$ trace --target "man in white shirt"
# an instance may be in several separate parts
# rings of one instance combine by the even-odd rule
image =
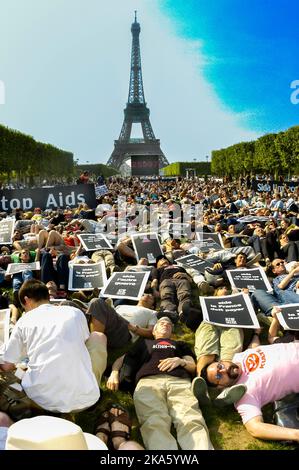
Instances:
[[[19,292],[20,301],[26,312],[17,323],[14,328],[3,356],[4,362],[0,367],[3,371],[10,371],[15,369],[15,365],[26,359],[28,362],[26,371],[22,379],[22,386],[27,396],[42,409],[47,411],[65,413],[84,410],[96,403],[100,396],[99,383],[101,376],[105,369],[107,360],[106,339],[105,335],[95,332],[90,335],[85,317],[81,310],[68,306],[56,306],[49,303],[48,289],[42,282],[32,279],[24,283]]]

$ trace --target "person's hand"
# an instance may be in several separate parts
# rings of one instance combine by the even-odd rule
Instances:
[[[108,389],[113,391],[117,391],[119,387],[119,372],[117,371],[112,371],[107,381],[106,385]]]
[[[222,264],[220,263],[215,263],[212,268],[212,270],[218,270],[222,269]]]
[[[247,288],[242,288],[242,293],[247,294],[249,294],[249,289]]]
[[[171,371],[178,367],[182,365],[182,359],[178,357],[173,357],[175,358],[167,358],[159,361],[159,365],[158,366],[159,370],[163,372],[170,371]]]
[[[299,274],[299,267],[298,266],[293,269],[291,270],[293,271],[291,271],[293,275]]]
[[[189,276],[188,275],[184,273],[178,272],[179,273],[176,273],[173,275],[173,279],[184,279],[189,280]]]
[[[277,317],[277,313],[281,312],[281,308],[277,306],[274,306],[271,311],[271,316],[276,319]]]

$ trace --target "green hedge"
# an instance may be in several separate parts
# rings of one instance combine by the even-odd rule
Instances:
[[[119,172],[118,170],[110,166],[103,164],[81,164],[76,166],[76,172],[78,177],[84,170],[88,171],[92,174],[99,176],[99,175],[103,175],[105,178],[118,174]]]
[[[211,163],[207,162],[177,162],[169,165],[163,168],[163,175],[166,176],[186,176],[186,170],[189,169],[195,169],[196,171],[196,176],[207,175],[211,174]]]
[[[239,143],[223,149],[212,151],[212,173],[221,176],[229,175],[236,177],[250,173],[268,173],[276,176],[291,174],[297,174],[299,170],[299,126],[294,126],[284,132],[267,134],[261,137],[255,141]]]
[[[2,179],[9,179],[13,173],[19,178],[25,179],[27,177],[31,178],[35,176],[44,177],[53,177],[68,176],[72,174],[74,166],[72,153],[61,150],[49,144],[36,141],[30,136],[4,126],[0,124],[0,174],[2,174]]]

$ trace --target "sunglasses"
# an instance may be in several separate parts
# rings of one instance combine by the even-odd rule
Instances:
[[[216,381],[217,380],[220,380],[222,378],[224,370],[225,370],[225,366],[222,362],[218,362],[217,367],[217,372],[215,376]]]
[[[284,265],[284,261],[282,261],[277,263],[273,266],[276,267],[282,265]]]

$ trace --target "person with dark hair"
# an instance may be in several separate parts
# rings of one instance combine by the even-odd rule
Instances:
[[[83,410],[95,404],[100,395],[99,383],[107,362],[106,337],[101,333],[95,332],[90,334],[85,316],[80,309],[68,306],[58,306],[49,304],[49,294],[46,285],[40,281],[31,279],[25,282],[21,288],[19,294],[20,301],[26,313],[17,322],[10,337],[3,356],[4,363],[0,365],[0,370],[7,371],[13,371],[18,364],[26,360],[27,368],[22,378],[21,384],[25,393],[30,400],[32,408],[39,408],[39,415],[47,411],[58,413],[66,413]],[[10,414],[9,407],[3,410]]]
[[[236,400],[235,406],[240,415],[247,430],[253,437],[269,440],[282,440],[299,442],[299,428],[287,427],[263,422],[262,407],[269,403],[281,400],[290,395],[299,393],[299,374],[297,373],[299,365],[299,343],[295,342],[267,345],[247,350],[234,356],[232,361],[217,361],[207,366],[206,373],[206,380],[208,384],[224,390],[228,387],[245,386],[246,390],[241,399]],[[292,411],[296,414],[296,408]]]
[[[78,184],[87,184],[89,181],[89,171],[85,170],[79,177],[77,181]]]
[[[197,359],[197,372],[198,376],[192,381],[192,391],[198,400],[200,405],[206,405],[211,403],[206,382],[206,372],[207,366],[218,358],[222,360],[232,360],[234,354],[242,351],[244,334],[242,328],[224,327],[215,325],[203,321],[196,330],[195,335],[195,352]],[[243,387],[239,387],[231,390],[229,394],[227,391],[225,395],[215,400],[215,404],[220,406],[233,403],[235,399],[240,397],[244,391]],[[219,287],[215,292],[214,296],[223,296],[228,295],[228,291],[226,287]]]

